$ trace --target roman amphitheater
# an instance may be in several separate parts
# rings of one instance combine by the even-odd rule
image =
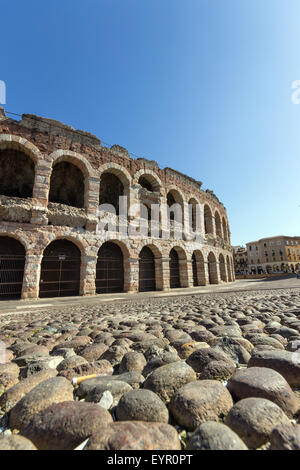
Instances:
[[[212,191],[201,189],[202,183],[170,168],[161,169],[155,161],[139,158],[132,158],[126,149],[117,145],[107,148],[93,135],[52,120],[26,114],[19,120],[8,118],[0,107],[0,299],[20,298],[24,299],[123,292],[167,291],[172,288],[183,288],[234,281],[233,262],[228,219],[225,208]],[[159,215],[158,237],[153,237],[151,231],[144,236],[122,236],[122,223],[135,225],[136,221],[129,208],[138,207],[141,203],[148,208],[153,204],[169,207],[176,203],[182,208],[182,223],[197,230],[199,236],[193,240],[185,231],[180,238],[174,228],[176,222],[163,211]],[[99,221],[103,215],[99,209],[99,204],[112,204],[116,210],[116,229],[101,235],[98,230]],[[120,217],[119,196],[127,196],[129,211],[125,221]],[[200,224],[195,225],[195,213],[200,215]]]

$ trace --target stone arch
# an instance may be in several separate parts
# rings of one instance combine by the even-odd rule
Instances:
[[[205,266],[204,257],[201,251],[199,250],[195,250],[192,255],[192,260],[193,278],[193,282],[194,286],[202,286],[206,285]]]
[[[11,149],[19,150],[27,155],[32,159],[35,164],[41,159],[41,153],[39,149],[33,144],[24,138],[20,137],[10,134],[0,134],[0,150]]]
[[[217,284],[219,283],[218,276],[218,271],[216,257],[214,253],[212,252],[210,252],[207,258],[208,264],[209,283],[212,284]]]
[[[25,139],[11,135],[2,135],[0,137],[0,194],[8,197],[33,198],[35,191],[36,169],[37,163],[40,158],[40,152],[35,146]]]
[[[187,257],[183,248],[179,246],[174,246],[170,251],[169,257],[170,261],[169,260],[170,280],[170,288],[187,287],[189,286],[188,279]]]
[[[227,254],[226,260],[227,272],[227,276],[228,282],[232,282],[231,266],[230,263],[229,257]]]
[[[200,205],[196,198],[195,197],[191,197],[188,202],[188,207],[189,211],[188,215],[189,219],[189,228],[194,232],[195,232],[200,229]]]
[[[0,238],[0,300],[20,299],[22,294],[23,281],[26,257],[26,250],[24,245],[14,237],[9,235],[1,235]]]
[[[221,238],[222,238],[222,234],[221,219],[218,211],[216,209],[215,214],[215,219],[216,235],[219,236]]]
[[[153,291],[157,290],[156,289],[156,283],[155,260],[155,256],[152,250],[149,246],[144,246],[139,254],[139,292]]]
[[[147,244],[140,250],[139,257],[140,258],[141,251],[145,248],[146,248],[150,249],[153,254],[154,258],[155,270],[155,289],[153,290],[163,290],[164,287],[163,282],[164,282],[163,277],[162,255],[162,254],[160,250],[156,245],[152,244]],[[152,269],[153,271],[153,267],[152,265]]]
[[[178,189],[170,188],[167,193],[167,221],[170,228],[170,238],[181,238],[183,229],[184,219],[184,197],[182,193]],[[174,209],[171,209],[173,205]],[[177,204],[177,206],[174,205]]]
[[[211,234],[213,235],[214,233],[213,218],[211,209],[209,205],[205,203],[204,208],[204,220],[205,234]]]
[[[85,190],[86,180],[80,168],[69,161],[59,161],[54,164],[51,175],[49,193],[49,203],[56,203],[70,206],[80,208],[86,207],[85,194]]]
[[[127,204],[129,207],[129,203],[130,189],[131,179],[130,175],[127,170],[119,165],[113,163],[109,163],[101,166],[100,178],[99,205],[108,204],[112,205],[115,209],[117,215],[119,215],[120,210],[119,205],[119,197],[123,196],[127,196]]]
[[[222,253],[220,253],[219,258],[220,275],[221,279],[223,282],[227,282],[227,279],[226,266],[224,257]]]
[[[228,235],[227,224],[224,216],[223,215],[222,221],[223,235],[223,239],[228,242]]]
[[[48,297],[75,296],[80,294],[81,262],[81,251],[77,244],[65,237],[59,237],[48,244],[43,253],[40,278],[40,289],[39,296],[42,298]]]
[[[89,162],[86,157],[76,152],[69,150],[56,150],[50,154],[49,158],[51,163],[49,171],[49,200],[51,197],[51,182],[53,182],[53,172],[55,172],[55,166],[59,177],[59,169],[67,174],[67,178],[71,180],[75,180],[72,184],[70,180],[70,183],[71,198],[74,198],[74,192],[77,187],[77,192],[81,195],[76,198],[81,201],[74,207],[83,207],[89,210],[89,212],[94,213],[98,205],[98,201],[95,201],[94,192],[98,190],[99,182],[98,175]],[[68,174],[68,168],[71,168],[73,175]],[[62,189],[66,195],[67,192],[67,188]],[[79,188],[74,182],[79,181]],[[79,175],[76,178],[75,174]]]
[[[150,184],[152,189],[149,191],[160,192],[164,192],[164,190],[163,185],[161,180],[155,172],[151,170],[147,169],[142,169],[138,171],[137,171],[135,175],[133,180],[134,184],[139,184],[147,189],[147,187],[140,183],[141,178],[144,178]]]
[[[105,293],[109,293],[124,292],[124,259],[123,252],[119,244],[114,241],[108,241],[103,243],[99,249],[97,257],[96,276],[96,293],[100,294]]]

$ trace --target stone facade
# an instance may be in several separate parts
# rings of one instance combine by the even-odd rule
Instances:
[[[300,271],[300,236],[290,237],[281,235],[283,236],[278,236],[260,239],[260,240],[247,243],[248,269],[250,273],[256,273],[289,272],[291,273]]]
[[[248,261],[247,250],[245,247],[241,246],[233,246],[234,263],[235,269],[235,273],[238,274],[244,274],[248,273]]]
[[[124,278],[123,291],[136,293],[139,289],[139,255],[144,246],[149,247],[155,258],[155,286],[157,290],[170,290],[170,252],[173,247],[178,256],[181,287],[234,281],[233,260],[228,220],[225,208],[212,191],[201,189],[201,183],[170,168],[160,169],[155,161],[131,158],[127,150],[117,145],[106,149],[98,138],[84,131],[77,131],[56,121],[31,115],[23,115],[20,121],[9,119],[0,109],[0,237],[11,237],[21,243],[25,250],[25,263],[21,299],[35,299],[39,297],[41,267],[44,251],[49,244],[56,240],[68,240],[79,248],[81,255],[80,280],[80,295],[92,295],[96,293],[96,271],[99,249],[107,240],[120,247],[124,261]],[[130,210],[141,202],[148,204],[166,204],[170,194],[182,206],[184,223],[188,218],[188,204],[193,204],[199,208],[201,241],[189,241],[188,237],[178,238],[163,238],[168,225],[166,213],[160,213],[160,237],[123,237],[119,229],[113,232],[106,233],[105,239],[98,234],[100,185],[104,182],[103,175],[111,175],[111,181],[119,181],[124,195],[128,196],[129,212],[128,222],[134,224],[134,215],[130,215]],[[14,169],[20,154],[34,164],[34,171],[31,197],[22,197],[24,168]],[[83,187],[82,204],[78,201],[74,181],[69,185],[74,166],[83,178],[78,183],[78,193]],[[7,166],[6,155],[13,151],[17,159]],[[1,192],[1,187],[7,188],[7,181],[11,181],[12,191]],[[108,186],[112,191],[116,185],[112,184]]]

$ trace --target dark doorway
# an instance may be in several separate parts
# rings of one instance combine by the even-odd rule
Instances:
[[[21,297],[25,260],[25,250],[22,244],[16,240],[10,237],[0,237],[0,300],[18,299]]]
[[[139,257],[139,291],[141,292],[152,291],[156,291],[155,265],[155,258],[153,253],[149,247],[144,247],[141,251]]]
[[[31,158],[22,152],[12,149],[0,150],[0,194],[10,197],[31,198],[33,190],[35,174],[35,166]]]
[[[99,250],[96,271],[96,293],[112,293],[123,292],[124,288],[124,275],[123,254],[121,248],[117,244],[110,242],[105,242]]]
[[[47,248],[45,249],[41,267],[40,288],[39,298],[50,297],[74,296],[79,295],[80,287],[80,277],[81,255],[80,251],[74,243],[64,239],[62,240],[57,240],[49,244]]]
[[[193,279],[193,283],[194,287],[198,286],[199,285],[198,280],[197,267],[197,263],[195,254],[193,252],[192,259],[192,263]]]
[[[173,248],[170,253],[170,264],[169,262],[170,270],[170,288],[179,288],[181,287],[180,278],[179,259],[177,251]]]

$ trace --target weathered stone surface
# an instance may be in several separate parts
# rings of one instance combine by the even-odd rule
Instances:
[[[249,360],[248,367],[264,367],[269,368],[275,370],[283,376],[289,384],[293,387],[300,387],[300,352],[295,352],[276,350],[272,351],[269,350],[265,351],[259,351],[254,354]]]
[[[205,342],[198,342],[193,341],[189,342],[184,342],[184,343],[177,346],[176,349],[180,358],[185,359],[189,357],[193,352],[199,349],[207,348],[211,347]]]
[[[157,422],[164,423],[168,423],[169,415],[168,409],[158,395],[151,391],[146,389],[140,389],[138,390],[133,390],[123,395],[118,404],[116,410],[116,416],[119,421],[127,421],[132,420]]]
[[[2,410],[7,412],[11,410],[16,404],[20,400],[29,392],[40,383],[48,379],[57,375],[57,370],[47,369],[49,370],[42,371],[35,374],[26,379],[23,380],[12,387],[5,392],[0,398],[0,406]]]
[[[63,361],[58,364],[57,369],[59,371],[67,370],[76,367],[78,367],[84,364],[88,364],[88,361],[84,358],[80,356],[76,355],[63,360]]]
[[[251,356],[247,350],[242,346],[238,340],[232,337],[223,337],[214,344],[214,348],[219,349],[229,356],[235,363],[240,364],[247,364]]]
[[[151,390],[159,396],[164,402],[168,402],[171,398],[175,391],[182,386],[196,379],[196,375],[193,369],[184,362],[175,362],[170,364],[165,365],[156,369],[148,376],[143,385],[143,388]]]
[[[21,450],[37,450],[33,443],[31,441],[24,437],[19,435],[12,434],[12,435],[0,437],[0,450],[3,451],[14,450],[12,451]]]
[[[272,369],[267,368],[251,367],[252,368],[238,370],[228,381],[228,388],[233,397],[237,400],[250,397],[265,398],[273,402],[282,408],[282,409],[290,418],[294,415],[299,407],[297,399],[294,393],[284,378],[279,373]]]
[[[113,374],[113,368],[109,361],[99,359],[101,360],[89,363],[88,362],[70,369],[59,371],[58,375],[66,378],[71,381],[73,378],[90,375],[95,375],[93,374],[100,375],[109,376]]]
[[[170,402],[169,409],[175,419],[176,423],[191,431],[195,430],[199,425],[206,421],[217,421],[225,416],[233,405],[232,397],[226,388],[220,382],[212,380],[202,380],[189,383],[180,388],[172,397]]]
[[[290,421],[281,408],[269,400],[261,398],[246,398],[236,403],[229,412],[226,418],[226,423],[246,444],[250,448],[255,449],[266,443],[268,441],[272,431],[275,427],[281,424],[289,424]]]
[[[0,376],[4,373],[6,373],[14,375],[17,377],[19,374],[20,369],[18,365],[17,364],[13,362],[8,362],[10,363],[0,364]]]
[[[73,400],[73,388],[69,381],[62,377],[54,377],[40,383],[23,397],[13,408],[10,413],[9,422],[11,429],[20,429],[28,424],[33,415],[46,408],[52,404],[64,401]]]
[[[153,423],[136,421],[115,422],[107,426],[99,432],[93,434],[84,450],[181,450],[180,441],[176,429],[168,424],[162,423]]]
[[[130,351],[123,356],[119,369],[119,373],[127,372],[132,371],[136,371],[142,373],[143,370],[146,364],[146,360],[143,354],[135,351]]]
[[[187,358],[186,363],[192,367],[197,373],[201,373],[206,366],[207,366],[209,362],[214,361],[221,361],[225,362],[234,367],[235,365],[231,358],[226,354],[222,351],[212,348],[206,348],[204,349],[198,349]]]
[[[290,424],[281,424],[281,425],[273,429],[270,438],[271,446],[271,450],[300,450],[300,425],[298,424],[294,425]]]
[[[232,431],[229,427],[222,423],[211,421],[207,421],[199,426],[191,436],[188,442],[187,446],[187,450],[247,450],[247,446],[245,444],[236,433]]]
[[[84,358],[89,362],[93,362],[99,360],[104,353],[105,353],[108,348],[107,344],[101,343],[94,343],[94,344],[87,346],[81,351],[80,355]]]
[[[21,434],[31,440],[39,450],[72,450],[96,431],[113,422],[112,418],[109,412],[96,404],[71,401],[62,402],[54,404],[39,412],[33,416],[28,425],[21,429]]]
[[[218,380],[223,382],[224,381],[228,380],[234,373],[236,369],[234,366],[227,362],[221,361],[212,361],[207,364],[207,366],[202,370],[201,375],[201,380],[205,379]]]
[[[124,394],[133,389],[128,383],[117,380],[112,380],[108,378],[108,379],[99,382],[86,394],[85,399],[87,402],[91,402],[98,403],[101,399],[105,391],[109,391],[113,397],[114,401],[113,404],[116,405]]]

